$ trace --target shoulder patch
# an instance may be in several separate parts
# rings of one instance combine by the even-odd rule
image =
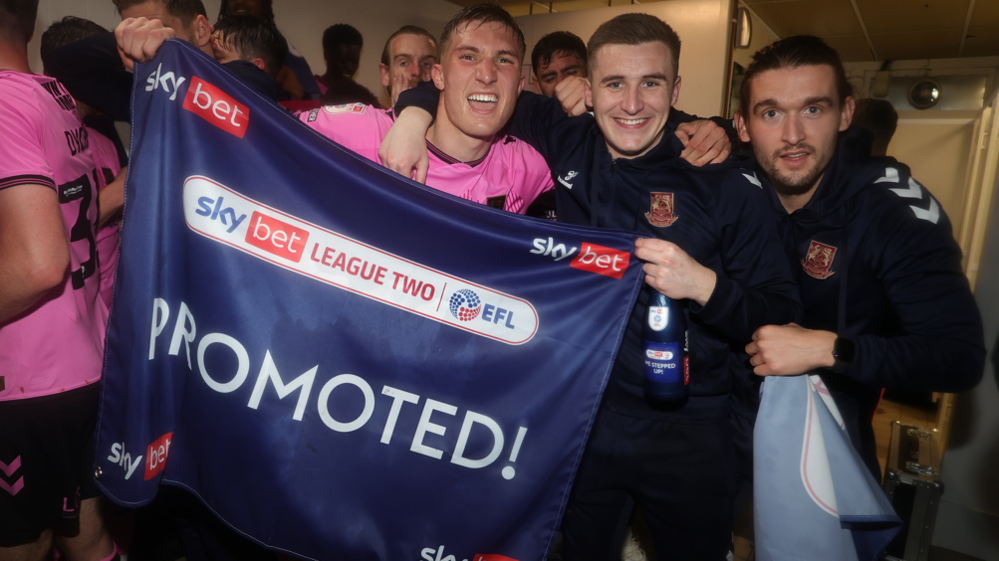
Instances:
[[[316,108],[311,110],[307,119],[308,122],[313,122],[317,119],[319,112],[319,108]]]
[[[762,184],[754,172],[741,174],[751,183],[762,189]]]
[[[351,104],[329,105],[323,106],[323,108],[326,112],[331,114],[342,113],[353,113],[362,114],[366,111],[367,105],[360,103],[349,103]]]
[[[912,204],[910,208],[917,219],[924,220],[934,224],[938,223],[940,216],[940,209],[939,205],[923,186],[911,177],[909,177],[905,187],[897,187],[887,189],[901,198],[921,201],[925,190],[929,201],[928,208],[922,208],[922,205]],[[887,167],[885,171],[885,176],[876,180],[875,184],[880,183],[901,184],[901,179],[897,169],[892,167]]]

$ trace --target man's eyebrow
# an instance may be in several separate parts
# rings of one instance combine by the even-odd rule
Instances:
[[[520,58],[520,57],[519,53],[513,51],[507,50],[499,50],[498,52],[497,50],[497,55],[502,55],[517,59],[519,62]]]
[[[834,106],[833,100],[828,96],[816,96],[805,99],[802,105],[805,106],[824,104],[830,106]],[[760,101],[753,106],[753,114],[758,113],[760,109],[767,107],[781,107],[781,104],[775,98],[769,98]]]
[[[481,52],[478,48],[470,45],[460,45],[454,49],[456,50],[454,51],[469,51],[477,53]]]
[[[555,76],[557,75],[557,71],[551,70],[552,71],[547,71],[542,73],[540,77],[540,79],[544,79],[547,77]]]
[[[642,80],[652,79],[656,79],[664,81],[668,81],[667,75],[660,73],[656,73],[654,74],[648,74],[643,76]],[[602,79],[600,83],[604,83],[612,81],[622,81],[626,80],[626,77],[622,75],[611,75],[613,76],[608,76]]]
[[[811,97],[805,100],[804,105],[808,105],[825,104],[830,106],[834,105],[834,104],[831,98],[827,96],[814,96],[816,97]]]
[[[773,98],[769,98],[760,101],[756,103],[753,107],[752,113],[754,114],[758,113],[761,108],[772,106],[779,106],[777,100]]]

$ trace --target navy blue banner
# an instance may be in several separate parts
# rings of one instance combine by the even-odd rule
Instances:
[[[100,487],[118,504],[135,506],[150,502],[161,483],[189,489],[229,526],[267,547],[311,559],[539,560],[550,546],[642,277],[631,234],[555,224],[507,213],[452,197],[408,180],[327,141],[186,43],[168,40],[154,61],[136,66],[133,96],[133,139],[120,258],[109,330],[97,449]]]

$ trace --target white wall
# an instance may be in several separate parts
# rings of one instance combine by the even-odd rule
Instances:
[[[435,36],[439,36],[445,24],[461,7],[443,0],[366,0],[362,2],[343,0],[274,0],[275,22],[289,41],[308,61],[314,73],[321,74],[325,72],[321,41],[323,30],[336,23],[347,23],[357,28],[366,40],[356,80],[378,95],[383,95],[378,70],[382,48],[389,35],[404,25],[422,26]],[[42,73],[39,46],[41,34],[53,22],[67,15],[87,18],[109,29],[113,29],[120,21],[111,0],[40,0],[38,17],[33,40],[29,45],[29,61],[34,72]],[[203,0],[210,21],[214,23],[220,6],[220,0]]]
[[[682,78],[678,109],[704,117],[717,115],[722,111],[728,73],[728,53],[732,0],[674,0],[667,2],[660,2],[556,13],[515,17],[525,35],[529,62],[529,55],[536,42],[547,33],[560,30],[572,31],[586,42],[601,23],[622,13],[641,12],[654,15],[666,21],[680,36],[681,46],[679,74]],[[527,75],[533,75],[533,70],[525,69]]]

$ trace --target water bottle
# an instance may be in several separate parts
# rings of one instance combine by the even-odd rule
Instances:
[[[647,398],[657,401],[677,401],[687,399],[689,392],[689,370],[686,320],[682,308],[674,301],[657,291],[652,291],[648,314],[643,329],[643,357],[645,369],[645,379],[644,388]]]

